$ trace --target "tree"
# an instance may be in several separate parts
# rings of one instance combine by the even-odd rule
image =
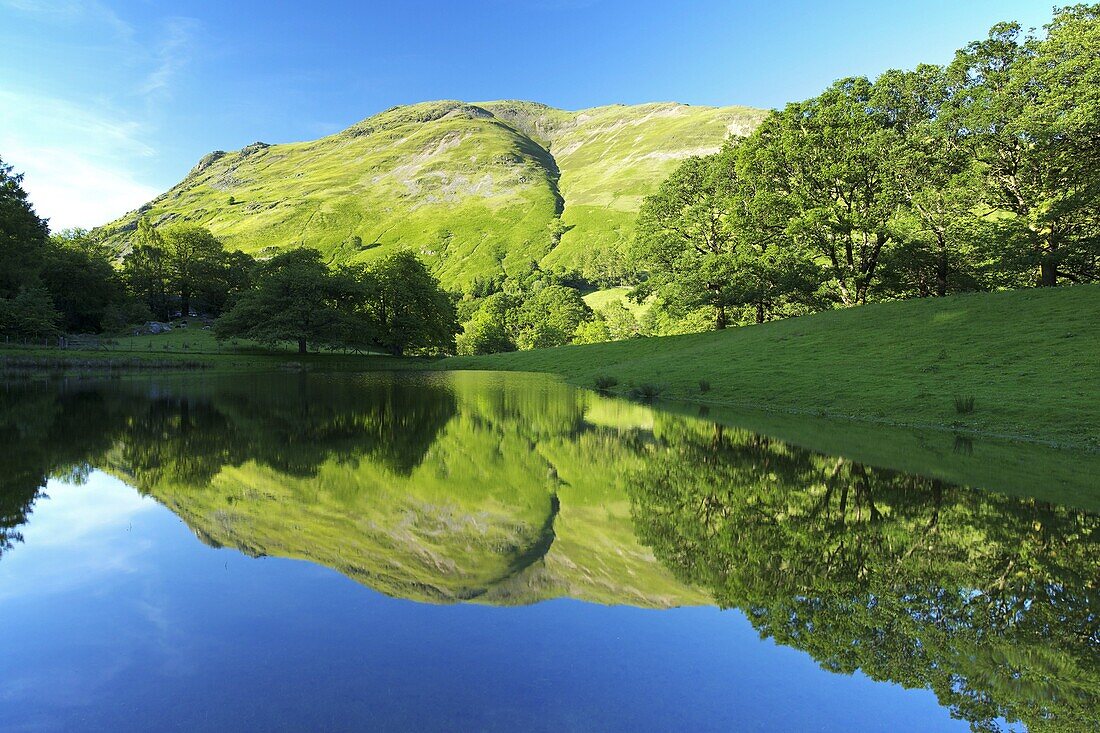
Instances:
[[[632,313],[622,302],[614,301],[594,313],[592,320],[582,322],[578,327],[573,338],[573,343],[582,344],[624,340],[638,336],[640,332],[640,326]]]
[[[840,80],[814,99],[788,105],[765,120],[748,142],[741,169],[749,178],[749,186],[763,190],[770,205],[786,220],[785,232],[797,247],[806,249],[822,261],[837,298],[846,306],[866,302],[875,283],[882,254],[897,241],[890,225],[904,200],[893,166],[898,165],[900,137],[882,118],[869,113],[873,87],[865,77]]]
[[[223,244],[206,228],[193,224],[178,224],[165,229],[163,236],[170,285],[180,298],[180,314],[185,318],[190,316],[193,295],[200,292],[216,291],[223,271],[225,254]]]
[[[892,168],[903,202],[892,229],[898,240],[896,250],[885,254],[881,275],[889,295],[945,296],[950,292],[976,289],[985,262],[976,244],[981,241],[981,220],[974,214],[981,204],[978,194],[978,173],[973,157],[954,130],[945,124],[941,112],[951,92],[946,72],[940,67],[920,64],[914,72],[888,70],[875,81],[871,96],[871,112],[900,137]]]
[[[442,289],[439,282],[413,253],[407,250],[402,250],[371,262],[366,271],[370,278],[367,290],[366,313],[373,326],[374,344],[395,355],[402,355],[413,350],[453,352],[455,348],[455,336],[459,329],[454,301],[451,295]]]
[[[0,298],[0,334],[22,336],[51,336],[59,334],[61,316],[55,308],[49,293],[43,286],[36,284],[22,288],[14,298]]]
[[[35,212],[22,185],[23,175],[12,173],[12,166],[0,160],[0,297],[6,298],[15,297],[23,288],[36,283],[42,254],[46,247],[49,233],[46,220],[39,218]]]
[[[285,251],[256,266],[254,288],[241,294],[231,309],[218,318],[214,325],[216,338],[244,337],[268,344],[289,340],[296,342],[299,354],[306,354],[308,343],[343,344],[352,339],[362,339],[367,326],[361,314],[366,295],[366,285],[348,270],[330,271],[322,261],[320,252],[306,247]]]
[[[134,238],[131,242],[131,250],[123,260],[122,275],[125,284],[130,293],[144,303],[154,317],[167,321],[170,316],[168,302],[169,276],[170,271],[163,238],[146,217],[139,220]]]
[[[251,255],[238,251],[228,251],[222,253],[216,260],[205,278],[199,281],[195,294],[195,298],[205,312],[216,315],[221,313],[234,304],[237,298],[252,287],[252,279],[256,261]]]
[[[108,314],[119,307],[125,299],[125,293],[119,273],[111,263],[109,251],[85,230],[66,230],[52,237],[45,253],[41,278],[61,316],[61,324],[64,330],[72,332],[98,332],[104,329]]]
[[[12,174],[12,167],[0,160],[0,332],[6,335],[43,335],[55,333],[60,317],[41,281],[42,262],[48,247],[48,223],[36,215],[22,186],[22,174]]]
[[[498,292],[484,298],[468,320],[463,325],[463,332],[455,339],[458,353],[464,355],[473,355],[513,351],[517,349],[514,338],[514,319],[518,304],[517,299],[503,292]]]
[[[725,329],[729,322],[729,309],[739,304],[737,294],[731,286],[735,276],[733,260],[737,239],[728,226],[729,179],[723,175],[716,156],[687,158],[661,185],[656,193],[645,198],[638,216],[634,255],[647,270],[648,280],[635,291],[639,297],[654,291],[689,308],[709,307],[714,309],[714,325],[716,329]]]
[[[580,324],[592,318],[592,311],[576,289],[561,285],[550,285],[541,288],[521,305],[516,314],[516,342],[520,349],[544,348],[562,345],[570,342]]]
[[[635,300],[655,291],[660,295],[667,309],[691,311],[700,308],[713,308],[715,329],[725,328],[746,307],[750,312],[749,318],[759,323],[784,312],[791,304],[809,300],[817,289],[819,274],[810,257],[786,234],[786,219],[779,219],[774,197],[762,181],[753,179],[749,159],[755,148],[732,139],[719,154],[685,160],[655,195],[646,199],[640,212],[635,253],[648,268],[648,280],[634,290]]]
[[[945,111],[952,126],[968,143],[981,168],[982,197],[987,210],[1000,229],[1008,267],[1017,261],[1023,269],[1036,273],[1035,282],[1041,286],[1052,287],[1064,280],[1074,282],[1095,279],[1100,237],[1097,227],[1100,210],[1100,183],[1094,175],[1100,154],[1100,109],[1094,83],[1100,76],[1100,62],[1094,50],[1100,41],[1099,6],[1077,6],[1057,10],[1046,39],[1023,36],[1018,23],[995,24],[986,40],[973,42],[958,53],[948,72],[956,89]]]

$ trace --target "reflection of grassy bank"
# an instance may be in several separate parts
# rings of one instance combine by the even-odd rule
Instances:
[[[1100,286],[1081,286],[1055,289],[1037,289],[877,304],[717,332],[446,360],[442,368],[526,371],[560,374],[576,385],[591,387],[602,374],[618,380],[614,392],[629,393],[632,388],[650,384],[660,388],[660,396],[718,405],[752,407],[906,426],[939,428],[970,435],[986,435],[1090,449],[1100,446]],[[955,398],[974,398],[974,411],[965,415],[956,412]],[[710,382],[704,393],[700,380]]]
[[[858,421],[821,418],[720,406],[669,402],[660,404],[661,411],[685,415],[706,415],[706,419],[766,435],[800,447],[876,467],[919,474],[956,484],[1022,497],[1028,497],[1092,511],[1100,511],[1100,486],[1095,477],[1100,476],[1100,452],[1057,449],[1038,444],[955,434],[947,431],[876,425]]]
[[[424,367],[427,361],[418,359],[336,352],[318,352],[302,355],[297,353],[296,345],[289,344],[267,347],[251,342],[238,340],[218,342],[209,331],[193,328],[175,330],[162,334],[103,338],[98,349],[65,349],[0,345],[0,373],[38,374],[51,372],[78,373],[109,371],[122,371],[211,369],[249,371],[291,366],[330,371],[370,371]]]

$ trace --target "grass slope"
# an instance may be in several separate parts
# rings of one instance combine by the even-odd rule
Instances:
[[[323,250],[334,262],[364,261],[396,247],[413,247],[447,285],[465,285],[478,276],[521,269],[533,261],[565,267],[577,264],[586,248],[626,243],[642,196],[653,190],[684,156],[716,150],[729,134],[750,132],[765,113],[742,107],[692,107],[673,103],[604,107],[572,113],[529,102],[491,102],[474,105],[456,101],[439,101],[394,108],[321,140],[278,145],[254,144],[235,152],[216,151],[204,157],[179,185],[100,230],[120,251],[126,251],[140,215],[148,215],[153,222],[192,221],[208,227],[231,247],[260,255],[303,244]],[[550,226],[560,216],[567,229],[555,248]]]
[[[1026,290],[870,305],[726,331],[446,360],[443,368],[509,370],[555,373],[578,385],[591,386],[599,374],[618,378],[616,392],[625,393],[640,383],[660,385],[662,397],[845,417],[901,425],[938,427],[1095,450],[1100,448],[1100,286],[1079,286],[1070,288]],[[955,396],[975,398],[975,408],[971,414],[956,413]],[[703,393],[699,380],[708,380],[712,389]]]

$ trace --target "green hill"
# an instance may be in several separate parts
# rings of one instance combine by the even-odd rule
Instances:
[[[124,253],[140,215],[157,224],[186,220],[207,226],[230,247],[261,255],[302,244],[322,250],[336,262],[361,261],[398,246],[413,247],[447,285],[465,285],[478,276],[527,267],[532,261],[559,268],[579,266],[585,251],[622,245],[628,240],[640,202],[685,156],[715,151],[729,134],[748,134],[763,117],[764,111],[741,107],[697,107],[671,103],[606,106],[571,113],[531,102],[505,101],[476,104],[440,101],[394,108],[317,141],[272,145],[257,142],[235,152],[214,151],[201,159],[184,180],[148,204],[99,229],[108,241]]]
[[[441,368],[509,370],[556,373],[579,385],[592,386],[599,375],[619,380],[613,391],[623,393],[651,384],[663,397],[845,417],[902,425],[935,427],[1092,449],[1100,448],[1100,286],[1084,286],[1023,290],[874,304],[724,331],[445,360]],[[973,398],[973,411],[957,410],[954,398]]]

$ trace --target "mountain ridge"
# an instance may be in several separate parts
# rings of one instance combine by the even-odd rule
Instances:
[[[261,256],[301,244],[319,249],[333,262],[361,262],[398,247],[412,247],[448,287],[466,287],[476,280],[524,270],[534,263],[550,269],[582,271],[593,252],[619,252],[628,243],[639,204],[685,156],[716,151],[729,135],[750,133],[767,112],[746,107],[693,106],[670,102],[605,106],[569,111],[522,100],[476,102],[441,100],[394,107],[317,140],[275,144],[256,142],[235,151],[216,150],[202,157],[180,182],[145,205],[96,230],[123,255],[142,215],[157,225],[186,220],[207,226],[230,247]]]

